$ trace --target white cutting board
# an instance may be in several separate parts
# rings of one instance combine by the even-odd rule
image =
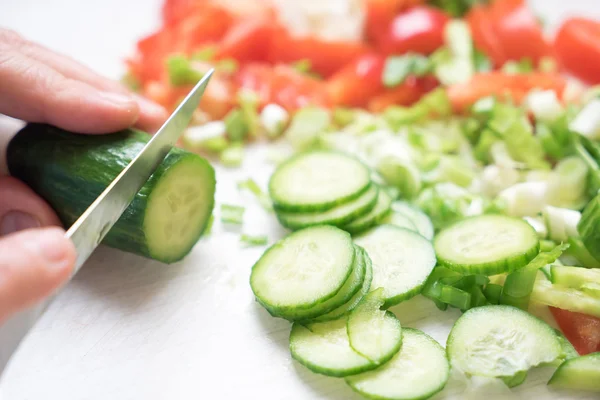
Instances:
[[[224,228],[217,223],[212,235],[198,244],[190,256],[179,264],[168,266],[106,248],[99,248],[74,280],[58,297],[18,352],[0,384],[4,399],[118,400],[125,399],[259,399],[263,400],[328,399],[358,399],[342,381],[313,374],[291,360],[288,350],[289,323],[272,317],[254,302],[248,283],[249,270],[264,248],[243,249],[238,243],[239,231]],[[2,0],[0,4],[0,26],[10,27],[30,38],[74,57],[106,75],[117,77],[123,70],[122,59],[130,53],[136,39],[155,27],[161,0]],[[272,242],[285,233],[273,216],[264,212],[250,195],[237,193],[236,182],[251,175],[264,185],[271,169],[265,161],[265,148],[255,148],[249,155],[242,169],[233,171],[218,170],[218,201],[247,205],[245,232],[268,233]],[[418,297],[393,309],[404,325],[423,329],[443,344],[457,312],[439,312],[428,300]],[[594,399],[596,395],[547,391],[545,383],[553,370],[543,369],[531,374],[526,383],[512,392],[502,391],[494,397],[489,391],[479,392],[467,390],[475,399]],[[552,24],[571,13],[600,16],[600,4],[594,0],[548,1],[533,1],[535,9]],[[463,383],[453,380],[437,399],[465,399]]]

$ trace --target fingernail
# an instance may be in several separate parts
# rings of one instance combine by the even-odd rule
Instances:
[[[148,114],[158,119],[166,119],[168,116],[166,109],[158,104],[142,96],[138,95],[134,95],[135,100],[137,101],[140,107],[141,112]]]
[[[48,262],[60,267],[64,266],[64,262],[67,255],[67,251],[65,248],[63,235],[58,233],[45,231],[41,232],[34,245],[41,256],[48,261]]]
[[[121,93],[113,92],[106,92],[100,91],[98,95],[104,100],[109,102],[120,106],[131,107],[135,106],[134,99],[130,95]]]
[[[19,231],[32,228],[36,228],[40,226],[40,222],[36,218],[29,214],[19,211],[8,211],[2,218],[0,222],[0,236],[7,235]]]

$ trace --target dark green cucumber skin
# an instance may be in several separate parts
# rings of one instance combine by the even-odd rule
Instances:
[[[133,129],[129,129],[107,135],[85,135],[68,132],[55,127],[43,124],[28,124],[10,142],[7,151],[7,161],[10,174],[24,182],[51,205],[57,213],[65,227],[71,226],[79,217],[140,151],[151,137],[147,134]],[[160,255],[152,254],[147,245],[143,225],[147,203],[152,190],[169,168],[184,158],[193,157],[202,160],[212,172],[214,183],[214,171],[208,162],[197,155],[174,147],[139,192],[131,203],[103,240],[102,244],[125,251],[167,263],[178,261],[192,249],[174,259],[162,259]],[[199,230],[198,240],[206,227],[205,226]],[[214,204],[214,189],[213,191],[211,210]]]
[[[588,203],[583,212],[577,228],[583,242],[585,246],[590,253],[596,260],[600,260],[600,195],[597,195]]]

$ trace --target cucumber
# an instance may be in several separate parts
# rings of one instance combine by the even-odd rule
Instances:
[[[336,309],[344,305],[360,292],[364,281],[366,270],[366,264],[363,251],[355,245],[355,260],[352,273],[338,292],[333,297],[306,310],[302,309],[295,310],[293,314],[293,319],[298,320],[309,320],[320,316]]]
[[[574,347],[569,341],[562,333],[560,330],[555,330],[558,339],[561,346],[562,352],[560,359],[560,363],[573,358],[579,357],[578,353]]]
[[[371,211],[374,207],[377,201],[379,189],[376,185],[371,185],[368,190],[359,197],[355,199],[325,211],[301,212],[297,212],[277,211],[277,217],[283,226],[293,230],[300,229],[311,226],[326,224],[342,227],[351,221]]]
[[[590,283],[596,283],[600,282],[600,270],[596,269],[588,269],[580,267],[562,266],[553,265],[551,268],[551,280],[555,285],[568,288],[579,289],[584,285]]]
[[[530,299],[539,303],[571,311],[591,315],[600,318],[600,298],[587,294],[586,292],[571,288],[566,288],[557,286],[546,280],[538,279],[535,284]]]
[[[394,211],[404,215],[411,220],[417,229],[420,234],[429,240],[432,240],[434,235],[434,228],[431,220],[428,215],[415,206],[403,201],[397,201],[392,204],[392,208]]]
[[[324,375],[339,377],[347,376],[371,370],[388,361],[398,352],[401,346],[401,337],[394,328],[385,331],[390,337],[385,336],[381,339],[385,347],[381,353],[381,358],[370,360],[354,351],[350,345],[346,326],[348,318],[344,317],[339,319],[326,322],[321,322],[303,325],[299,323],[294,323],[290,336],[290,350],[293,358],[312,371]],[[385,322],[384,327],[395,326],[396,317],[391,313],[386,313],[385,319],[392,322]]]
[[[373,275],[372,288],[383,288],[385,295],[385,309],[412,297],[420,292],[436,263],[436,257],[431,242],[416,232],[390,225],[380,225],[355,238],[355,242],[366,250],[373,263]]]
[[[256,298],[272,315],[295,320],[298,314],[302,314],[337,295],[351,276],[354,267],[356,250],[348,233],[332,226],[319,226],[298,231],[277,242],[265,252],[252,268],[250,280],[251,287]]]
[[[421,331],[409,328],[403,328],[402,349],[389,362],[374,370],[345,378],[346,383],[356,392],[370,399],[385,400],[403,400],[426,399],[441,391],[445,386],[449,378],[450,368],[442,346],[433,339]]]
[[[562,363],[552,376],[548,383],[552,387],[577,390],[582,390],[596,392],[600,392],[600,352],[588,354],[584,356],[573,358]]]
[[[358,197],[369,188],[371,182],[369,169],[355,158],[344,154],[328,151],[313,151],[295,156],[280,165],[271,177],[269,184],[269,192],[276,209],[281,211],[302,212],[324,211],[349,201]]]
[[[464,274],[477,274],[492,275],[511,272],[520,269],[529,263],[539,252],[539,240],[535,231],[527,222],[522,219],[498,215],[483,215],[465,219],[455,223],[439,232],[434,242],[434,247],[440,263],[448,268]]]
[[[384,190],[380,189],[376,203],[373,209],[369,212],[353,220],[341,228],[351,233],[356,234],[362,232],[374,226],[389,214],[391,209],[392,199],[390,195]]]
[[[405,216],[405,215],[395,211],[392,211],[381,223],[386,224],[393,225],[398,227],[403,228],[420,233],[415,225],[412,220]]]
[[[365,295],[370,291],[373,274],[372,266],[372,262],[365,250],[360,247],[366,268],[365,277],[361,289],[346,303],[337,308],[314,319],[315,322],[323,322],[337,319],[346,315],[357,306]]]
[[[347,329],[350,346],[359,354],[376,363],[380,360],[384,359],[390,347],[389,342],[401,343],[402,339],[402,330],[400,322],[394,315],[389,312],[380,309],[383,305],[385,301],[384,292],[383,288],[378,288],[363,298],[361,302],[355,309],[350,312],[347,322]]]
[[[467,374],[491,377],[514,377],[516,374],[541,364],[553,362],[561,356],[562,352],[561,346],[554,331],[550,326],[526,312],[512,306],[496,305],[473,308],[465,312],[455,323],[449,335],[447,343],[447,353],[452,367]]]
[[[108,135],[80,135],[42,124],[28,124],[10,142],[7,153],[8,166],[11,174],[24,182],[53,207],[66,227],[72,225],[110,183],[139,152],[151,137],[142,132],[131,129]],[[188,254],[201,236],[208,223],[213,210],[215,187],[215,173],[209,163],[201,157],[174,147],[136,196],[124,213],[105,237],[102,243],[108,246],[168,263],[178,261]]]

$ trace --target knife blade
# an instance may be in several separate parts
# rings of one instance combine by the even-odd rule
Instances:
[[[135,196],[167,155],[181,134],[190,122],[203,94],[214,71],[210,69],[189,93],[158,131],[135,157],[76,221],[66,232],[65,236],[73,241],[77,252],[77,256],[73,275],[78,271],[133,200]],[[0,326],[0,378],[8,363],[10,358],[29,331],[45,310],[52,299],[12,316]]]

